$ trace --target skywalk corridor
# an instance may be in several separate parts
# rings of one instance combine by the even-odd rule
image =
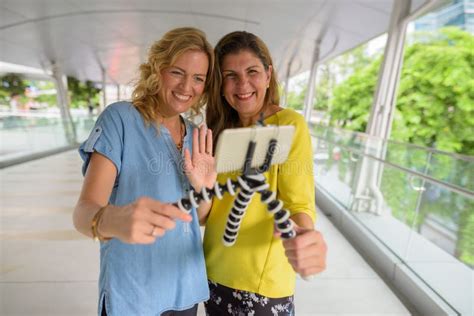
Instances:
[[[81,162],[76,150],[0,170],[1,184],[1,210],[0,216],[1,229],[0,240],[1,268],[0,275],[1,291],[0,314],[6,316],[17,316],[95,315],[97,302],[98,244],[82,236],[74,230],[72,223],[72,211],[80,190],[82,179],[80,171]],[[317,228],[324,233],[329,249],[326,271],[310,282],[298,280],[296,294],[297,315],[329,315],[333,316],[378,315],[402,316],[411,314],[388,287],[320,211]],[[200,305],[200,316],[205,314]]]
[[[5,0],[0,3],[0,176],[0,316],[97,315],[99,263],[99,245],[78,233],[73,227],[72,214],[82,185],[81,164],[77,148],[88,136],[99,114],[116,100],[130,100],[139,65],[144,62],[150,46],[168,30],[186,25],[202,29],[213,46],[228,32],[244,30],[260,36],[269,47],[280,86],[280,106],[298,110],[308,123],[313,144],[314,180],[318,212],[317,229],[322,231],[328,245],[327,270],[310,282],[297,279],[296,315],[397,316],[474,316],[474,158],[472,148],[474,97],[470,86],[474,71],[471,45],[474,34],[474,0],[254,0],[66,0]],[[201,305],[199,315],[205,315]]]

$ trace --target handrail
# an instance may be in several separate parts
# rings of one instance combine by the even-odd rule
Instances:
[[[474,192],[458,186],[438,180],[432,177],[399,165],[392,163],[369,154],[342,144],[331,141],[319,136],[315,135],[312,132],[312,136],[326,142],[336,145],[345,149],[352,153],[355,153],[375,160],[387,165],[391,167],[405,172],[411,175],[424,179],[424,180],[433,184],[438,185],[444,188],[457,193],[461,195],[470,199],[474,199]]]
[[[312,123],[311,122],[310,126],[318,126],[323,128],[335,130],[340,131],[343,133],[350,133],[358,135],[368,139],[369,138],[379,140],[387,143],[391,143],[408,147],[419,149],[430,152],[440,154],[454,158],[469,162],[474,162],[474,157],[456,153],[451,153],[443,151],[438,149],[427,147],[420,146],[415,144],[405,143],[398,141],[392,139],[388,140],[381,137],[366,134],[362,132],[345,130],[341,128]]]

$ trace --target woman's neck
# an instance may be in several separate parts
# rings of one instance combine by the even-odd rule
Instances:
[[[171,117],[160,117],[159,122],[159,123],[164,125],[165,127],[171,131],[178,130],[180,130],[179,129],[181,125],[181,118],[179,114]]]
[[[249,117],[243,117],[239,115],[239,118],[241,123],[243,127],[247,127],[255,124],[261,117],[261,111],[253,116]],[[263,119],[265,119],[270,116],[271,116],[276,113],[282,109],[280,106],[276,105],[270,105],[266,107],[266,108],[263,112]]]
[[[167,128],[171,136],[171,137],[179,152],[181,152],[183,147],[184,141],[184,137],[186,133],[186,128],[184,122],[183,123],[180,115],[177,115],[173,117],[164,118],[163,117],[161,122],[165,128]]]

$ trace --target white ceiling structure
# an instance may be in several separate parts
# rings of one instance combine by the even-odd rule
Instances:
[[[1,0],[0,5],[0,61],[49,70],[53,62],[60,63],[65,73],[84,80],[102,81],[101,68],[105,69],[108,83],[128,84],[135,77],[139,63],[145,59],[148,47],[169,29],[181,26],[193,26],[204,30],[213,46],[226,33],[237,30],[247,30],[260,36],[268,45],[280,76],[285,73],[289,60],[294,57],[291,75],[309,69],[316,39],[323,34],[320,57],[326,60],[386,32],[389,24],[393,1],[406,1],[402,0],[199,0]],[[431,0],[412,0],[411,11],[414,12]]]

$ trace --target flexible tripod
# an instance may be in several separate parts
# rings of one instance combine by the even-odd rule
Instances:
[[[222,241],[225,246],[232,246],[236,241],[242,220],[251,201],[256,192],[261,194],[261,201],[267,205],[268,212],[273,215],[276,229],[280,232],[282,239],[289,239],[297,236],[290,218],[290,212],[283,208],[283,201],[276,199],[276,193],[268,190],[269,186],[263,174],[270,168],[272,159],[276,149],[277,141],[273,138],[269,143],[264,162],[260,167],[254,168],[250,168],[256,146],[256,142],[250,141],[248,146],[244,165],[241,176],[238,176],[236,181],[232,181],[230,178],[223,184],[215,183],[213,188],[203,188],[200,192],[196,192],[193,188],[189,192],[188,197],[183,198],[174,204],[186,213],[190,213],[192,207],[197,208],[201,201],[210,202],[214,196],[221,200],[226,191],[233,196],[237,195],[228,217]]]

